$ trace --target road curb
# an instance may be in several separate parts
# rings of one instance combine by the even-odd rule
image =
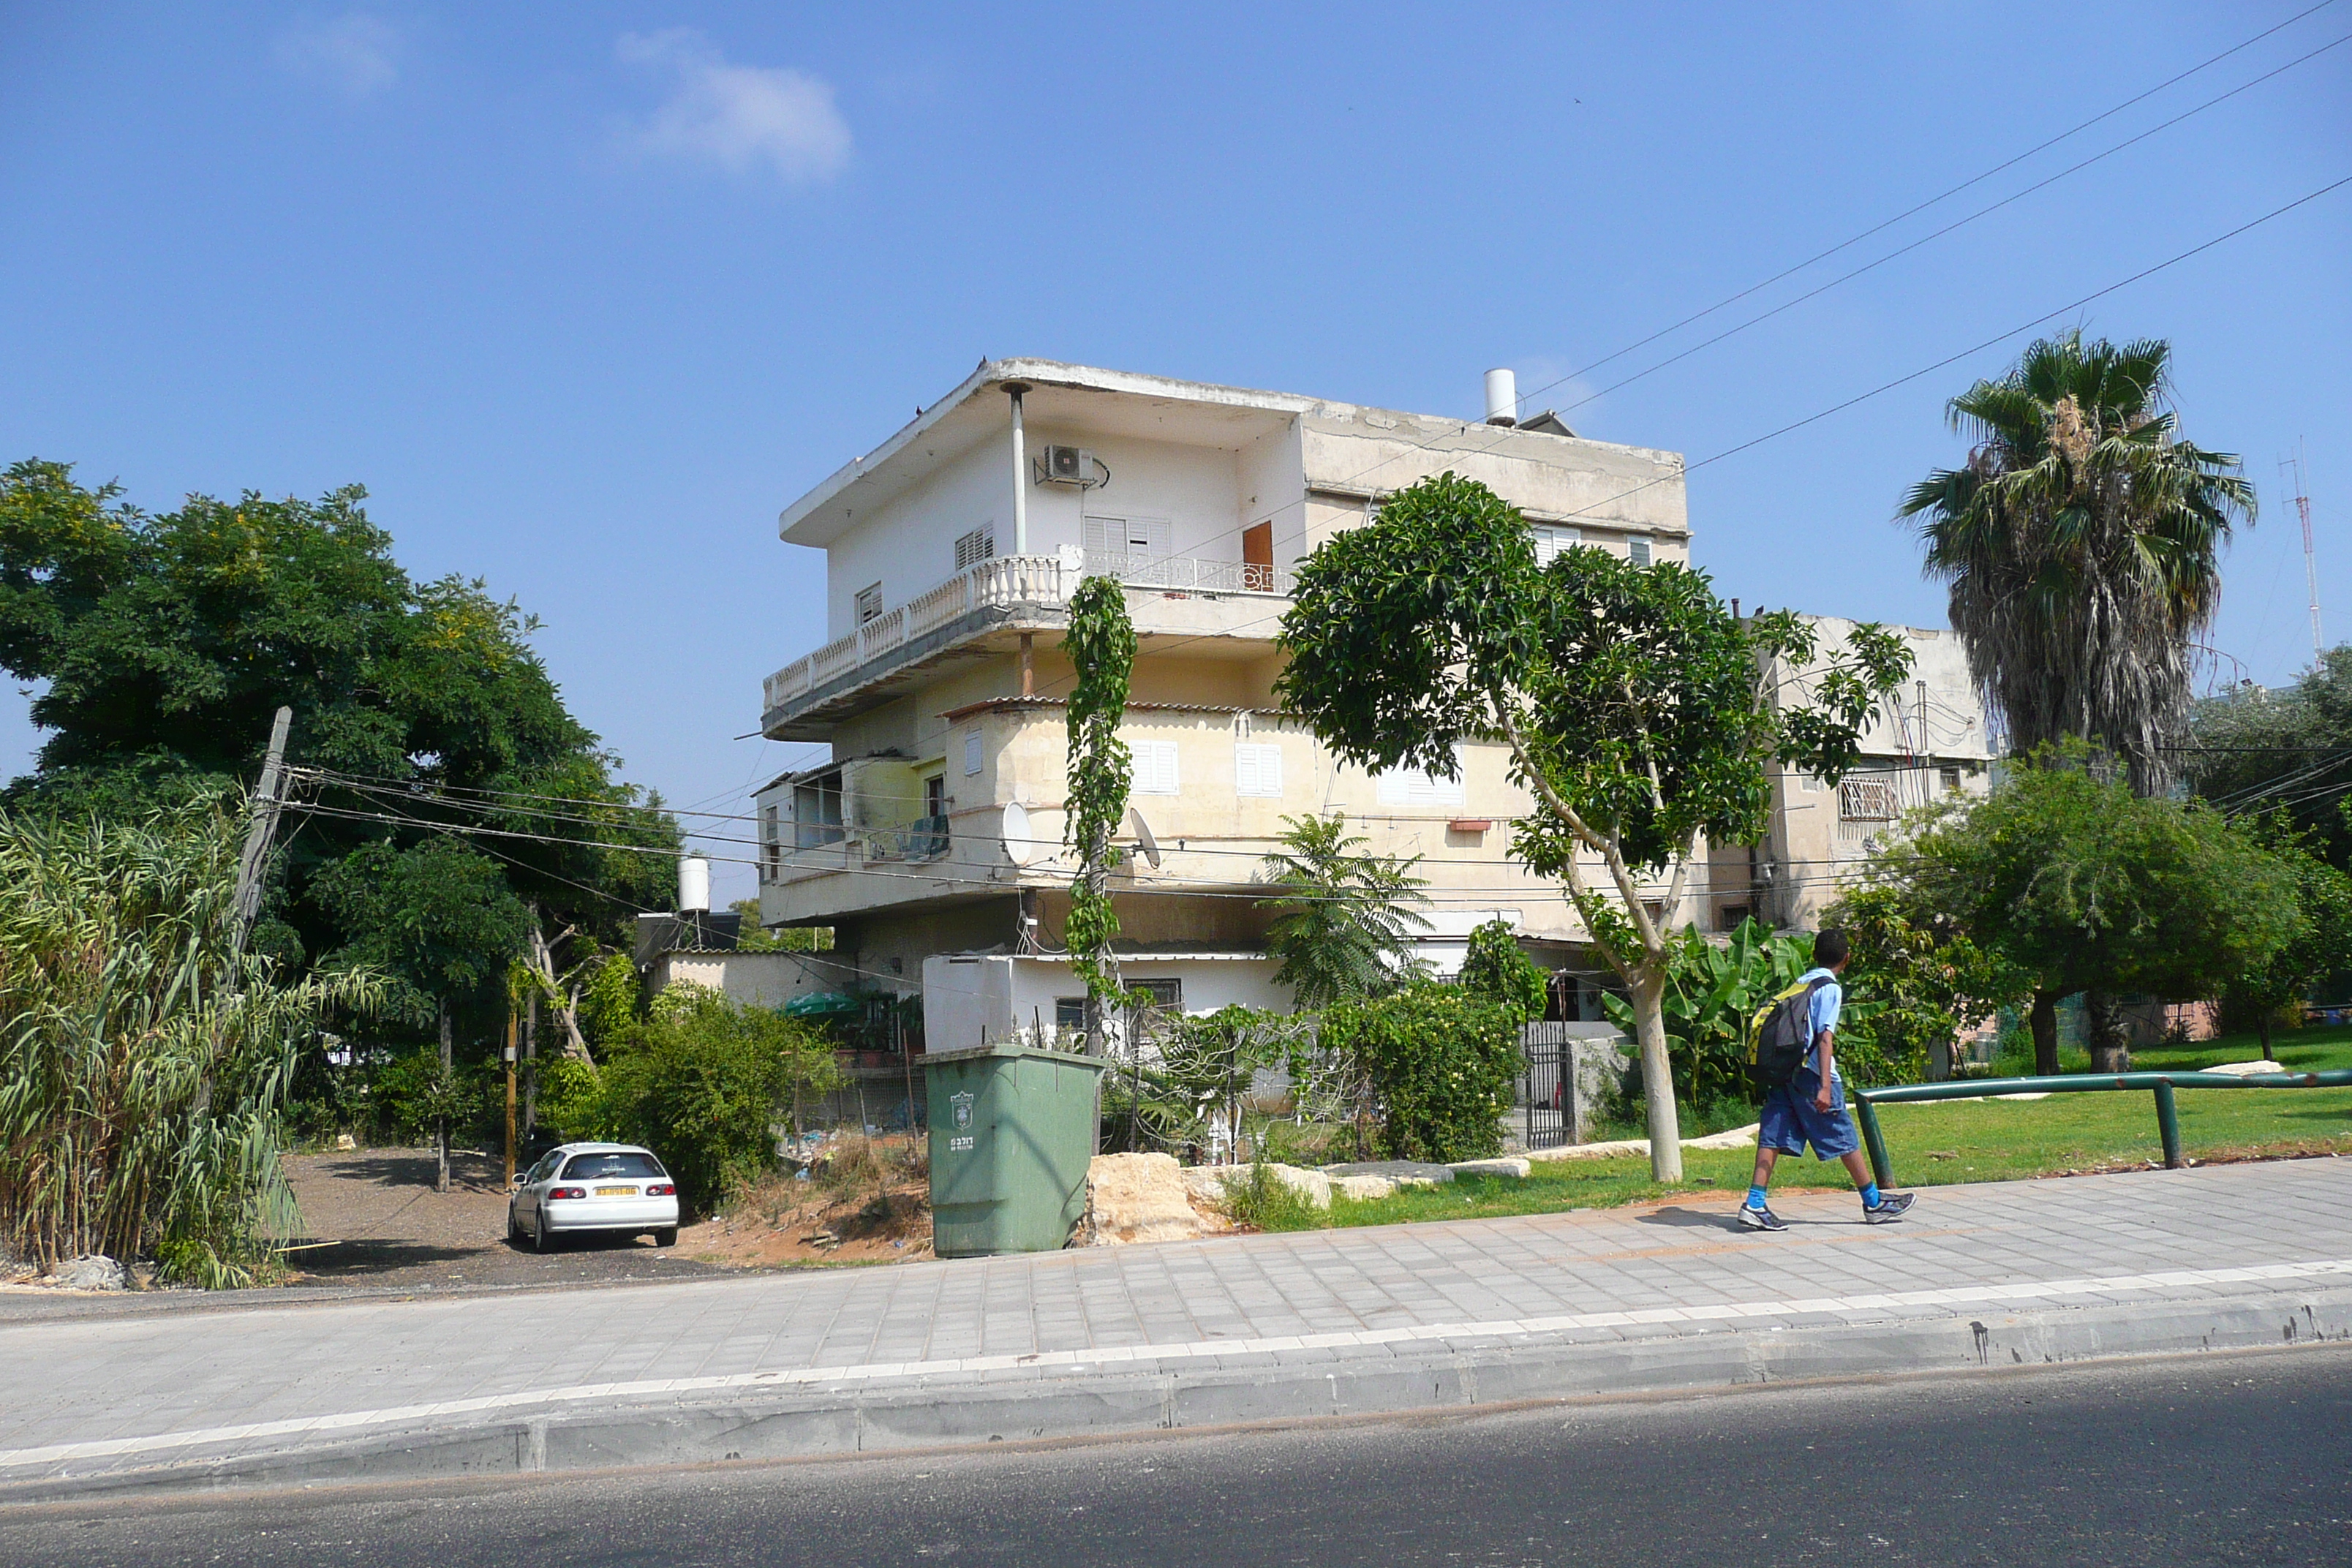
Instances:
[[[814,1458],[1030,1441],[1133,1436],[1212,1426],[1444,1412],[1598,1396],[1690,1393],[1798,1382],[1943,1373],[2125,1357],[2352,1342],[2352,1286],[2123,1305],[2112,1304],[1783,1327],[1666,1327],[1637,1338],[1549,1336],[1432,1343],[1402,1353],[1273,1353],[1163,1371],[926,1379],[885,1386],[850,1384],[709,1403],[635,1404],[374,1433],[368,1437],[0,1481],[0,1504],[331,1482],[429,1479],[738,1460]]]

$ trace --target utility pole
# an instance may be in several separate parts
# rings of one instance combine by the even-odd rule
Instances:
[[[276,710],[261,776],[253,799],[253,814],[240,859],[235,902],[235,919],[232,940],[232,954],[242,953],[257,912],[261,893],[261,876],[281,810],[284,760],[292,715],[290,707],[281,706]]]
[[[449,1192],[449,1126],[446,1105],[446,1090],[453,1073],[453,1056],[451,1025],[446,998],[439,1002],[439,1066],[445,1105],[437,1120],[436,1141],[437,1144],[436,1194]]]
[[[257,912],[261,893],[261,877],[279,815],[285,752],[292,717],[290,707],[281,706],[276,710],[262,772],[252,803],[252,816],[240,858],[232,910],[229,963],[223,982],[230,996],[238,990],[238,966]],[[213,1067],[222,1046],[216,1030],[205,1069],[199,1079],[192,1108],[194,1121],[207,1122],[214,1084]]]
[[[505,1117],[504,1176],[506,1185],[511,1189],[516,1170],[517,1100],[517,1011],[510,998],[504,1050],[506,1100]]]

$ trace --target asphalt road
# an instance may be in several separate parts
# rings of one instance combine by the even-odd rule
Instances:
[[[383,1568],[597,1564],[879,1564],[943,1560],[1049,1565],[1461,1564],[2000,1564],[2003,1566],[2352,1563],[2352,1346],[1507,1413],[989,1453],[262,1495],[226,1500],[62,1505],[0,1512],[0,1562],[15,1564],[381,1564]]]

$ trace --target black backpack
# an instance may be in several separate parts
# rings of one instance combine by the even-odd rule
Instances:
[[[1770,998],[1751,1018],[1748,1033],[1747,1072],[1759,1094],[1787,1086],[1805,1061],[1812,1045],[1811,1004],[1814,992],[1830,982],[1825,977],[1800,981]]]

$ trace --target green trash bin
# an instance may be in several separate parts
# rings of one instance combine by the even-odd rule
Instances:
[[[1060,1249],[1085,1209],[1087,1169],[1097,1143],[1099,1075],[1109,1066],[1105,1059],[1008,1043],[933,1055],[925,1061],[935,1255],[945,1258]]]

